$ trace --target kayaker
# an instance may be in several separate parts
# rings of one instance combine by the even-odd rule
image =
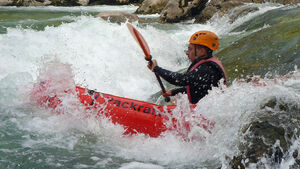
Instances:
[[[170,71],[159,67],[155,59],[152,60],[152,65],[148,64],[148,68],[152,71],[156,73],[171,84],[182,87],[176,89],[170,90],[166,89],[166,92],[161,94],[165,97],[169,96],[173,96],[179,93],[187,93],[190,103],[195,104],[203,97],[208,94],[208,91],[212,89],[212,86],[217,87],[220,83],[221,78],[226,85],[227,82],[226,73],[221,63],[217,58],[213,56],[213,51],[219,49],[219,43],[218,36],[212,32],[208,31],[200,31],[195,33],[191,36],[186,54],[191,62],[191,64],[187,70],[185,74]]]

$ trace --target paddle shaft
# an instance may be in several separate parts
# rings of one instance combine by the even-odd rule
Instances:
[[[166,91],[162,82],[158,74],[154,72],[155,76],[156,76],[157,80],[158,81],[163,93],[166,93]],[[150,65],[152,66],[153,63],[151,59],[152,58],[150,54],[150,59],[145,58],[148,62],[149,60]],[[168,97],[165,97],[165,101],[168,102],[170,101],[170,97],[166,96]]]

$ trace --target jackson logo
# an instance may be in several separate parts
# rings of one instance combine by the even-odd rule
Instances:
[[[152,106],[153,107],[149,107],[133,102],[135,101],[128,102],[115,99],[112,97],[105,97],[108,101],[110,103],[117,107],[123,107],[121,108],[137,111],[142,112],[147,114],[151,114],[157,116],[162,116],[158,113],[160,112],[157,112],[158,114],[157,113],[156,115],[156,110],[160,111],[157,108]]]

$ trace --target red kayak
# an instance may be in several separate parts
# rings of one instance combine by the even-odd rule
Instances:
[[[180,135],[187,135],[191,128],[191,124],[183,119],[179,120],[173,117],[172,116],[172,112],[176,107],[176,105],[171,105],[163,106],[141,101],[120,97],[102,93],[76,86],[75,92],[80,102],[85,106],[86,110],[96,110],[98,118],[104,116],[110,119],[115,124],[119,124],[123,126],[125,130],[124,135],[141,133],[153,137],[157,137],[167,130],[177,130]],[[59,98],[58,93],[53,93],[49,94],[47,90],[48,85],[44,82],[42,82],[34,87],[34,89],[31,94],[31,100],[42,106],[46,106],[54,110],[63,102]],[[212,128],[214,127],[214,123],[208,120],[202,116],[198,116],[196,125],[204,129],[210,133]],[[63,94],[72,94],[71,90],[65,90]],[[195,106],[196,105],[191,105],[191,111]],[[192,113],[190,112],[181,112],[184,113]]]

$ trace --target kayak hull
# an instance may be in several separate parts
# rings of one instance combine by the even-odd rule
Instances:
[[[190,129],[190,124],[183,119],[179,120],[172,117],[172,112],[176,107],[176,105],[171,105],[163,106],[147,102],[130,99],[102,93],[76,86],[75,90],[64,90],[64,94],[74,93],[77,97],[82,105],[83,104],[86,110],[93,110],[93,112],[97,112],[97,117],[105,117],[110,119],[112,123],[122,125],[125,130],[124,134],[129,135],[140,133],[142,133],[151,137],[157,137],[167,130],[178,130],[180,135],[187,135]],[[38,103],[39,105],[51,108],[58,113],[64,113],[62,112],[57,112],[57,108],[62,102],[55,92],[50,94],[46,91],[49,86],[44,82],[35,86],[31,94],[31,100]],[[214,123],[201,116],[198,119],[197,126],[204,128],[209,134],[214,126]],[[195,107],[195,105],[191,105],[191,109]]]

